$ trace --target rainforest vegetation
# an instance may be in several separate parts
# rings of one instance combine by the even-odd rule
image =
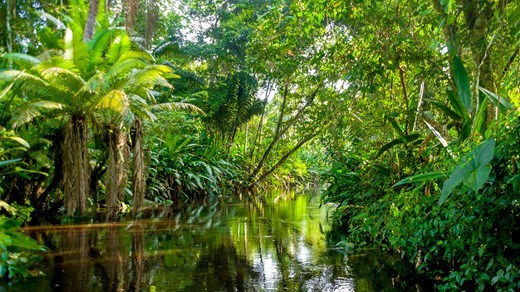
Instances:
[[[520,2],[507,0],[332,1],[326,0],[64,0],[40,1],[0,0],[0,278],[32,277],[36,252],[45,248],[19,229],[36,218],[77,220],[98,211],[110,222],[127,212],[139,218],[142,208],[185,204],[238,196],[256,200],[264,190],[321,187],[323,205],[334,206],[330,214],[335,226],[329,236],[348,250],[376,249],[397,255],[440,290],[520,290],[520,24]]]

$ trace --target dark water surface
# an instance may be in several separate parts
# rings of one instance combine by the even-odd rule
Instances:
[[[271,203],[257,204],[242,202],[190,208],[180,213],[159,211],[153,216],[161,219],[145,219],[112,224],[107,223],[29,227],[25,231],[47,246],[49,250],[43,254],[43,270],[46,276],[0,287],[0,291],[180,291],[368,291],[416,289],[415,285],[407,284],[403,279],[404,272],[397,261],[367,253],[362,255],[348,254],[326,244],[326,233],[330,228],[326,218],[326,208],[319,208],[320,197],[308,195],[271,197]]]

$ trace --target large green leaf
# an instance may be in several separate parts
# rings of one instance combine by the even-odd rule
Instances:
[[[394,129],[397,133],[398,136],[403,136],[404,134],[404,132],[398,124],[396,120],[392,117],[386,117],[387,119],[390,123]]]
[[[491,169],[489,164],[493,158],[494,154],[495,143],[494,139],[489,139],[478,146],[464,157],[455,168],[449,179],[445,181],[443,187],[439,201],[439,205],[442,205],[448,198],[455,188],[462,184],[475,192],[479,190],[483,187],[489,176]]]
[[[463,104],[465,108],[467,113],[472,113],[472,101],[470,85],[468,76],[463,64],[461,60],[458,56],[455,56],[453,61],[454,69],[454,76],[455,82],[457,87],[458,95]]]
[[[394,187],[405,184],[414,183],[419,183],[429,181],[440,178],[445,176],[446,175],[442,172],[428,172],[430,173],[425,173],[408,177],[394,184],[393,187]]]

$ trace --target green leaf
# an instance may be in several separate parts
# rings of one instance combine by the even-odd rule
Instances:
[[[19,232],[9,232],[12,242],[12,246],[14,246],[25,249],[34,250],[43,250],[45,249],[36,242],[36,241],[25,234],[18,231]]]
[[[447,91],[447,93],[448,99],[452,107],[457,114],[466,119],[469,119],[468,112],[467,112],[461,99],[452,91]]]
[[[453,61],[454,69],[454,76],[455,82],[457,87],[458,95],[463,104],[465,108],[467,113],[471,113],[472,100],[471,93],[470,85],[467,73],[461,60],[458,56],[455,56]]]
[[[22,138],[18,137],[6,137],[4,138],[9,139],[15,141],[20,144],[26,148],[30,148],[30,147],[29,143]]]
[[[392,187],[394,187],[405,184],[413,183],[417,183],[429,181],[439,178],[443,177],[445,176],[443,172],[428,172],[430,173],[425,173],[408,177],[394,184]]]
[[[396,130],[398,136],[403,136],[404,134],[404,132],[393,117],[387,117],[387,119],[395,130]]]
[[[455,168],[449,179],[444,182],[439,201],[439,205],[441,205],[447,200],[453,189],[460,185],[461,183],[475,192],[481,189],[489,177],[491,169],[489,164],[493,158],[494,154],[495,143],[494,139],[489,139],[478,146],[464,157]]]
[[[485,129],[484,125],[485,125],[486,116],[486,112],[488,100],[487,99],[483,99],[481,104],[479,106],[478,111],[474,119],[473,124],[473,129],[474,134],[476,132],[480,133],[484,135]]]
[[[429,99],[425,99],[425,101],[426,101],[437,108],[443,112],[448,116],[455,120],[459,120],[463,118],[463,116],[447,106],[435,100]]]
[[[0,167],[3,166],[13,163],[14,163],[18,162],[22,160],[22,158],[18,158],[16,159],[12,159],[8,160],[0,161]]]
[[[504,97],[501,97],[494,93],[484,88],[479,86],[479,90],[497,107],[499,103],[500,105],[502,110],[514,110],[514,106],[509,103]]]
[[[397,145],[406,143],[414,141],[420,138],[420,135],[418,134],[411,134],[409,135],[408,135],[395,139],[381,147],[376,156],[376,158],[386,151]]]

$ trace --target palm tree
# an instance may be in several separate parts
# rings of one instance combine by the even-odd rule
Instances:
[[[62,147],[63,151],[63,169],[64,205],[69,214],[77,212],[84,214],[86,210],[86,203],[89,192],[90,165],[87,144],[89,140],[89,127],[88,120],[109,112],[113,120],[123,120],[129,111],[130,101],[140,100],[146,104],[148,92],[158,83],[167,83],[162,75],[172,71],[165,65],[151,65],[153,58],[133,45],[126,33],[118,29],[108,29],[97,32],[89,42],[83,42],[83,28],[71,21],[70,27],[66,29],[63,52],[48,52],[37,58],[22,54],[10,54],[3,56],[15,62],[25,63],[24,70],[7,70],[0,73],[0,79],[10,82],[10,90],[26,100],[25,104],[12,122],[14,127],[27,122],[43,113],[45,109],[58,111],[67,121]],[[121,159],[109,159],[107,177],[121,177],[115,180],[107,179],[109,209],[120,198],[124,177],[120,172],[125,168],[120,165]],[[125,138],[122,122],[112,125],[110,151],[115,158],[122,150]]]

